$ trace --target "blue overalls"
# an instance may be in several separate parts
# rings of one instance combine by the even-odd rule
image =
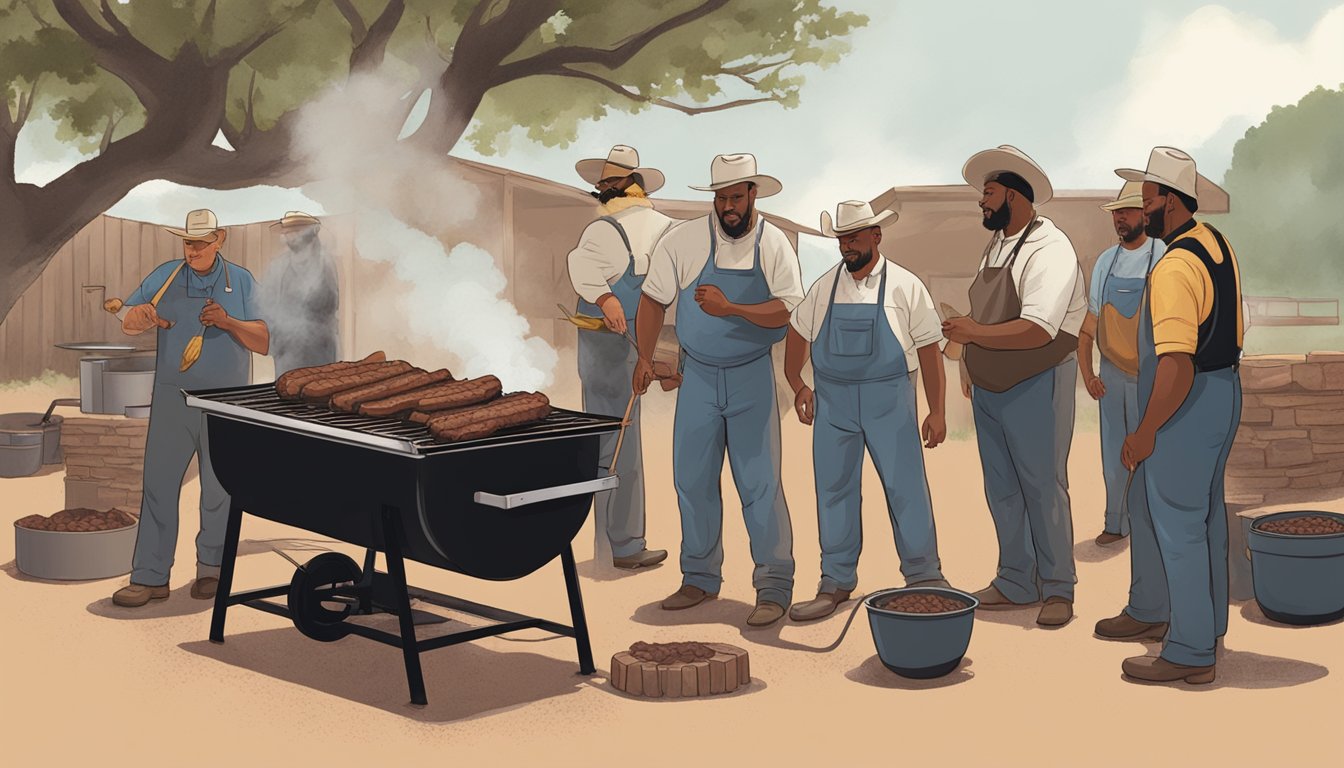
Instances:
[[[676,329],[683,352],[683,381],[678,390],[673,439],[673,469],[682,522],[681,566],[684,583],[717,594],[722,580],[722,499],[720,484],[725,447],[740,500],[754,562],[753,584],[760,599],[787,606],[791,603],[794,571],[791,523],[781,484],[781,444],[771,347],[785,336],[787,328],[764,328],[738,317],[716,317],[706,314],[694,299],[698,285],[716,285],[731,303],[760,304],[773,298],[761,267],[760,239],[767,222],[758,218],[753,266],[743,270],[721,269],[715,263],[717,240],[713,215],[707,218],[711,250],[698,279],[679,292]]]
[[[188,267],[178,272],[156,306],[159,317],[174,323],[170,329],[157,328],[156,366],[145,454],[141,514],[133,560],[131,582],[148,586],[167,585],[174,560],[179,523],[179,504],[182,481],[193,455],[199,453],[200,504],[200,531],[196,539],[198,575],[211,575],[221,561],[230,498],[215,477],[210,460],[203,416],[199,410],[187,407],[181,390],[245,386],[250,380],[250,352],[226,332],[217,327],[203,328],[198,318],[209,297],[237,320],[254,320],[250,308],[254,283],[246,269],[226,262],[220,254],[211,272],[201,276]],[[130,305],[148,303],[179,263],[174,260],[155,269],[126,302]],[[201,356],[186,372],[179,371],[183,352],[191,337],[203,335]]]
[[[1240,420],[1242,395],[1238,369],[1234,366],[1218,370],[1196,371],[1191,388],[1180,408],[1157,432],[1153,453],[1143,462],[1147,499],[1170,599],[1170,625],[1160,656],[1168,661],[1189,666],[1214,665],[1216,639],[1226,633],[1228,621],[1228,536],[1223,473]],[[1144,300],[1139,340],[1140,367],[1139,396],[1145,408],[1152,393],[1157,365],[1150,305]],[[1168,254],[1178,246],[1173,242],[1168,248]]]
[[[614,558],[629,557],[645,549],[645,499],[640,421],[640,404],[637,398],[631,410],[617,469],[621,484],[616,489],[595,494],[595,521],[605,530]],[[578,368],[582,386],[582,401],[585,412],[617,417],[623,416],[631,394],[630,384],[638,357],[637,350],[622,336],[604,331],[578,330]],[[629,264],[619,279],[609,285],[611,291],[621,303],[631,336],[635,337],[635,319],[645,277],[635,274],[635,260],[627,233],[614,217],[604,216],[600,218],[616,228],[629,255]],[[599,462],[602,467],[610,468],[619,435],[611,432],[600,439]],[[603,317],[602,309],[598,305],[579,299],[578,313],[594,317]]]
[[[857,587],[857,568],[862,545],[861,482],[865,444],[871,456],[884,490],[903,575],[908,583],[942,578],[929,490],[926,479],[917,417],[916,394],[904,350],[889,323],[885,309],[887,270],[883,270],[876,304],[835,304],[835,295],[841,274],[837,269],[826,314],[810,352],[816,387],[816,415],[813,431],[813,452],[821,550],[821,580],[818,593]]]
[[[1169,608],[1167,586],[1147,501],[1144,464],[1137,467],[1131,483],[1121,459],[1121,452],[1126,436],[1136,431],[1141,420],[1138,377],[1125,371],[1107,357],[1103,346],[1099,369],[1106,391],[1099,404],[1102,467],[1106,491],[1105,531],[1130,536],[1131,580],[1128,601],[1124,611],[1134,619],[1147,623],[1168,622]],[[1114,277],[1114,260],[1104,279],[1101,292],[1102,310],[1108,305],[1123,318],[1141,320],[1140,311],[1154,260],[1155,239],[1149,238],[1148,268],[1144,277]],[[1124,493],[1128,482],[1129,488],[1127,500]]]

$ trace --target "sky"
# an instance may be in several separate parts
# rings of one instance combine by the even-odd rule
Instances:
[[[785,191],[760,206],[816,228],[819,212],[845,199],[872,199],[894,185],[961,183],[961,166],[972,153],[1001,144],[1014,144],[1044,167],[1056,188],[1119,189],[1114,167],[1142,167],[1152,146],[1166,143],[1191,152],[1205,175],[1219,182],[1231,161],[1233,144],[1274,106],[1294,103],[1317,85],[1340,87],[1344,74],[1344,3],[1297,0],[1290,2],[1136,0],[1127,4],[1063,2],[894,2],[890,0],[834,0],[833,6],[866,14],[871,22],[851,37],[852,52],[831,69],[807,68],[800,106],[789,111],[771,103],[693,117],[655,108],[633,116],[620,113],[582,127],[578,140],[567,148],[544,148],[517,137],[506,155],[480,156],[462,143],[453,154],[582,187],[572,167],[578,159],[603,156],[614,143],[634,144],[644,164],[662,169],[669,180],[660,196],[695,200],[707,195],[687,187],[707,183],[710,159],[719,153],[752,152],[762,172],[781,179]],[[265,187],[220,193],[149,181],[109,210],[113,215],[167,224],[178,223],[190,208],[211,207],[225,224],[274,219],[292,208],[322,215],[322,206],[299,191]],[[41,184],[77,159],[42,135],[44,125],[36,122],[21,136],[18,172],[21,179]]]

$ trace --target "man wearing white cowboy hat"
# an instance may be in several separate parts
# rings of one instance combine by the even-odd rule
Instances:
[[[874,215],[869,203],[853,200],[838,204],[834,223],[828,211],[821,214],[821,233],[837,239],[843,261],[816,281],[793,313],[786,344],[785,375],[794,392],[796,413],[802,424],[813,425],[813,448],[822,576],[815,599],[793,605],[789,616],[797,622],[828,617],[857,588],[857,568],[862,545],[861,482],[865,444],[882,483],[906,585],[949,586],[942,576],[930,495],[924,468],[914,382],[915,369],[921,369],[930,411],[921,429],[925,447],[933,448],[945,439],[945,383],[940,352],[941,326],[930,293],[918,277],[881,255],[882,225],[897,220],[897,212],[886,210]],[[814,370],[815,394],[800,374],[809,357]]]
[[[634,322],[651,252],[660,236],[672,225],[672,219],[655,210],[647,195],[663,186],[665,176],[657,169],[641,167],[636,149],[617,144],[605,158],[580,160],[575,167],[580,176],[595,187],[593,195],[601,205],[602,215],[587,226],[568,257],[569,279],[579,297],[578,314],[603,318],[605,330],[578,330],[578,364],[585,412],[622,417],[631,396],[629,385],[639,353],[628,341],[635,331]],[[632,405],[618,460],[619,488],[595,495],[596,550],[601,559],[609,555],[617,568],[634,569],[653,565],[666,559],[666,550],[647,550],[645,535],[645,501],[639,402]],[[619,437],[613,434],[603,437],[599,460],[604,467],[611,464]]]
[[[1125,182],[1116,200],[1100,207],[1110,212],[1119,242],[1098,256],[1090,284],[1088,313],[1079,336],[1079,368],[1090,396],[1099,401],[1102,467],[1106,493],[1104,529],[1095,542],[1106,547],[1133,533],[1130,549],[1131,579],[1127,604],[1118,615],[1097,621],[1095,632],[1102,639],[1121,640],[1160,639],[1166,630],[1169,611],[1167,590],[1148,507],[1141,467],[1132,482],[1119,458],[1125,436],[1138,426],[1141,415],[1138,394],[1138,338],[1139,310],[1151,270],[1165,252],[1165,243],[1144,231],[1140,182]],[[1099,376],[1093,369],[1092,355],[1094,338],[1101,353]]]
[[[270,227],[281,232],[287,249],[273,260],[258,291],[258,312],[267,320],[271,333],[271,352],[276,377],[292,369],[333,363],[339,358],[339,281],[335,262],[323,249],[319,236],[321,224],[317,217],[298,211],[290,211]]]
[[[1224,487],[1225,466],[1240,420],[1242,397],[1238,368],[1243,343],[1242,300],[1237,260],[1231,247],[1219,231],[1192,217],[1198,209],[1198,177],[1194,160],[1182,150],[1161,146],[1152,150],[1146,170],[1117,169],[1120,178],[1141,182],[1147,234],[1167,241],[1167,253],[1151,274],[1139,324],[1139,402],[1144,412],[1139,426],[1125,439],[1121,460],[1132,472],[1141,466],[1170,602],[1170,624],[1159,656],[1135,656],[1122,662],[1123,674],[1143,681],[1205,683],[1214,681],[1217,638],[1226,634],[1228,619],[1228,537]]]
[[[1017,148],[1005,145],[972,155],[962,170],[967,183],[983,192],[980,202],[984,226],[994,233],[983,255],[979,271],[969,291],[971,315],[945,320],[944,335],[965,346],[963,362],[972,385],[972,403],[987,500],[996,528],[1000,552],[996,579],[976,595],[984,609],[1010,608],[1044,602],[1036,619],[1039,626],[1061,626],[1071,621],[1075,579],[1067,462],[1073,429],[1077,338],[1086,310],[1084,282],[1074,249],[1065,233],[1035,210],[1051,198],[1053,189],[1043,169]]]
[[[753,580],[758,600],[746,624],[765,627],[781,618],[791,601],[794,570],[791,523],[781,483],[780,428],[771,350],[785,335],[791,311],[803,298],[799,260],[786,235],[756,212],[755,201],[783,189],[778,179],[757,173],[756,158],[750,154],[718,155],[711,163],[711,185],[694,189],[714,192],[714,214],[677,224],[660,239],[651,259],[636,322],[640,355],[631,384],[641,395],[655,376],[651,360],[667,306],[677,300],[676,331],[684,355],[673,432],[673,470],[682,521],[682,588],[661,603],[665,610],[685,609],[717,596],[722,580],[722,499],[719,480],[726,450],[741,501],[755,566]]]
[[[112,595],[115,605],[138,608],[153,600],[167,598],[178,532],[178,514],[181,483],[193,454],[199,455],[200,501],[200,532],[196,539],[197,577],[191,587],[191,597],[203,600],[215,597],[230,500],[213,473],[202,412],[186,406],[181,391],[239,386],[250,383],[250,353],[267,354],[269,343],[268,326],[256,316],[254,278],[244,267],[226,261],[219,252],[228,234],[210,210],[194,210],[187,215],[185,229],[164,228],[182,240],[184,259],[167,262],[154,269],[124,302],[130,308],[123,320],[123,331],[133,336],[155,327],[157,335],[156,365],[144,464],[143,497],[130,583]],[[187,351],[197,344],[199,358]]]

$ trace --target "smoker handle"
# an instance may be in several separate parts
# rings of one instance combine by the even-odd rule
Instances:
[[[504,495],[500,495],[479,491],[474,494],[474,501],[479,504],[505,509],[511,509],[530,504],[592,493],[616,488],[619,484],[619,476],[614,475],[583,482]]]

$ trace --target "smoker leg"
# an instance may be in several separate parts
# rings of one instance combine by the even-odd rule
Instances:
[[[577,646],[581,674],[589,675],[595,672],[592,653],[573,552],[570,544],[561,553],[561,562],[566,582],[575,638]]]
[[[399,509],[385,505],[382,511],[384,536],[388,572],[395,586],[403,654],[412,704],[426,705],[427,701],[411,609],[404,564],[400,547],[400,524]]]
[[[358,614],[367,615],[373,613],[373,604],[372,600],[374,575],[376,560],[376,550],[370,547],[366,549],[364,564],[361,576],[361,583],[367,584],[369,588],[360,592]]]
[[[221,562],[221,566],[211,623],[209,638],[213,643],[224,643],[224,628],[227,609],[229,601],[240,534],[241,521],[243,512],[236,503],[231,502]]]

